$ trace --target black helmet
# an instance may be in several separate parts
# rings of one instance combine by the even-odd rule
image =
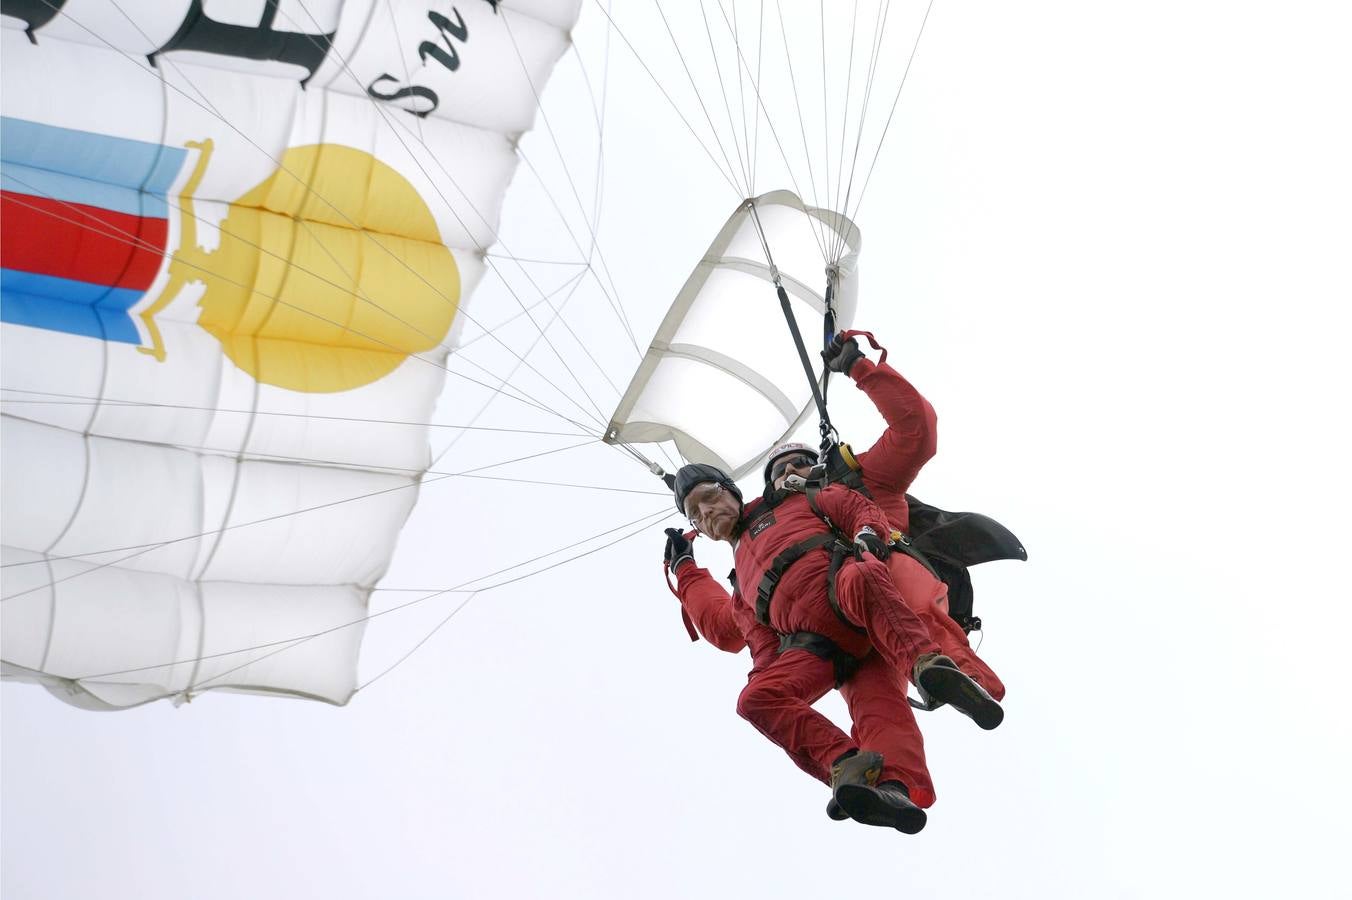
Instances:
[[[742,502],[742,493],[735,483],[725,472],[714,466],[696,463],[683,466],[676,474],[674,488],[675,503],[679,513],[685,514],[684,501],[692,489],[701,483],[712,482],[722,485]]]

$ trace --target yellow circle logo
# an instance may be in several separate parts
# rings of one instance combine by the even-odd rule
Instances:
[[[435,348],[448,333],[460,300],[460,277],[454,258],[442,242],[434,217],[411,183],[392,168],[360,150],[332,143],[288,148],[277,171],[230,205],[217,249],[208,253],[197,245],[191,199],[211,151],[210,141],[200,143],[201,158],[183,193],[183,239],[170,265],[171,285],[163,292],[166,304],[187,280],[206,283],[198,323],[219,341],[227,358],[260,382],[300,392],[338,392],[373,383],[396,369],[408,356]]]

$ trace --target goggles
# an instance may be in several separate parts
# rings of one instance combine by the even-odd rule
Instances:
[[[770,479],[772,483],[784,475],[789,467],[800,468],[812,468],[816,463],[816,459],[806,454],[798,454],[796,455],[788,456],[776,461],[770,471]]]

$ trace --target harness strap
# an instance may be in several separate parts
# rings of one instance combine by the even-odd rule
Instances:
[[[824,547],[836,541],[836,536],[833,532],[816,535],[786,549],[773,559],[757,588],[756,615],[757,621],[766,626],[770,625],[770,604],[778,584],[789,567],[809,552],[820,547]]]
[[[892,551],[903,553],[919,563],[937,580],[944,581],[933,565],[922,552],[915,548],[910,538],[901,532],[892,532],[895,536],[889,545]]]
[[[867,629],[855,623],[848,618],[840,607],[836,588],[838,571],[846,559],[855,559],[855,549],[838,541],[832,549],[832,557],[827,580],[827,591],[828,601],[834,613],[842,623],[857,633],[862,634],[867,634]]]
[[[802,649],[822,659],[829,660],[833,665],[835,685],[838,688],[851,678],[863,660],[846,654],[836,643],[826,636],[811,632],[801,631],[781,635],[779,650],[781,654],[792,649]]]

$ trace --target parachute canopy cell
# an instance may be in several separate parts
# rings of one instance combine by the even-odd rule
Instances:
[[[75,705],[114,709],[218,687],[303,696],[340,704],[351,698],[368,595],[385,571],[430,459],[426,426],[372,427],[371,419],[426,423],[444,382],[444,364],[496,233],[503,195],[516,166],[515,141],[534,121],[538,93],[566,46],[581,2],[469,2],[432,12],[422,0],[319,0],[301,5],[91,1],[72,3],[5,0],[1,46],[3,194],[3,660],[7,677],[39,682]]]

